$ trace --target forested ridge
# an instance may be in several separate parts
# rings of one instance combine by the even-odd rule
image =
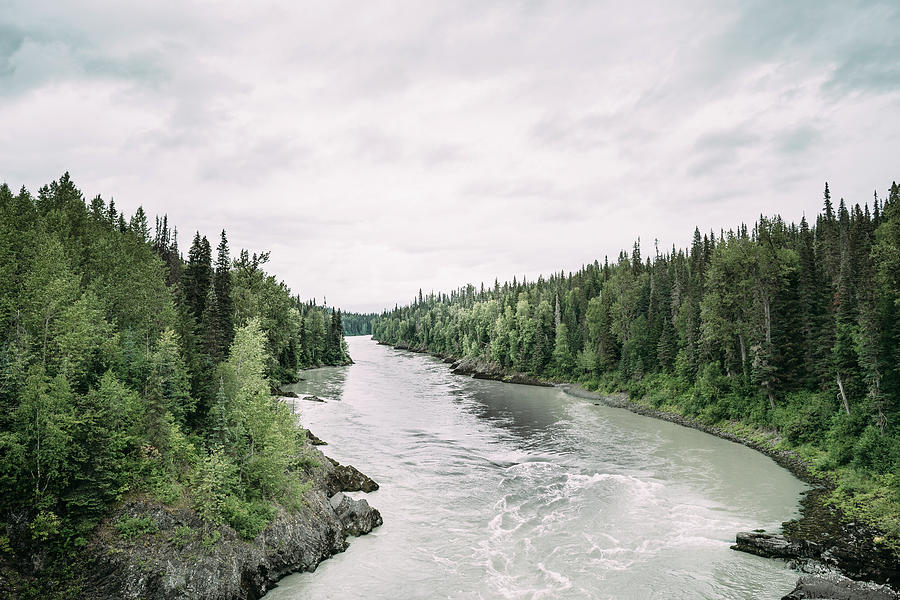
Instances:
[[[826,183],[823,209],[813,222],[787,223],[781,216],[761,217],[753,226],[703,234],[696,228],[690,248],[644,254],[639,242],[612,262],[594,262],[571,274],[558,273],[529,282],[516,280],[488,287],[468,285],[448,294],[419,294],[410,305],[384,312],[372,325],[377,340],[449,356],[487,359],[507,369],[550,379],[579,381],[591,390],[628,390],[634,400],[736,431],[747,437],[762,436],[779,447],[791,448],[808,461],[815,473],[836,483],[831,498],[850,517],[877,525],[886,535],[876,541],[900,552],[900,217],[900,189],[895,182],[884,201],[876,195],[871,205],[834,203]]]
[[[302,301],[264,268],[269,253],[251,254],[243,250],[232,258],[224,229],[217,237],[215,253],[206,237],[195,233],[185,259],[166,217],[156,219],[153,233],[142,207],[128,217],[98,196],[87,203],[67,173],[34,194],[0,185],[0,522],[0,565],[27,572],[45,564],[40,580],[65,579],[72,552],[87,545],[93,529],[111,505],[129,494],[144,494],[160,502],[192,507],[208,522],[230,524],[242,537],[253,538],[274,515],[277,505],[298,508],[305,483],[295,474],[304,463],[304,433],[287,407],[271,395],[281,381],[295,381],[299,368],[349,362],[339,312]],[[153,525],[139,520],[115,524],[121,535],[134,535]]]

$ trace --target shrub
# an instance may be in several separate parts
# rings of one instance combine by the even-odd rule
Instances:
[[[62,523],[61,519],[54,513],[50,511],[40,511],[31,524],[31,531],[35,539],[42,541],[46,541],[55,536],[59,533]]]
[[[171,542],[176,548],[181,549],[189,543],[194,536],[194,531],[190,526],[182,525],[175,529],[171,537]]]
[[[864,421],[865,416],[855,411],[848,415],[843,412],[837,412],[830,418],[830,427],[826,435],[826,446],[829,451],[831,465],[838,466],[848,465],[854,456],[854,445],[865,426]]]
[[[778,406],[772,418],[774,424],[784,438],[794,445],[815,442],[820,439],[822,432],[828,429],[829,420],[835,408],[827,393],[819,393],[807,391],[800,391],[795,393],[788,395],[784,402]]]
[[[114,525],[121,539],[130,540],[145,535],[153,534],[158,531],[158,527],[151,517],[123,517]]]
[[[196,509],[201,518],[216,523],[222,522],[226,498],[231,494],[237,483],[236,469],[220,447],[212,451],[200,464],[194,474],[193,481],[193,491]]]
[[[891,437],[882,435],[875,426],[868,425],[853,446],[851,463],[853,467],[862,470],[870,470],[880,474],[886,474],[891,472],[895,462],[898,451]]]
[[[221,533],[218,531],[212,531],[212,532],[204,536],[201,542],[203,547],[206,551],[210,551],[216,544],[221,537]]]
[[[223,508],[223,515],[226,523],[230,526],[244,539],[253,539],[262,531],[275,516],[276,512],[272,505],[265,501],[245,502],[233,496],[226,498]]]

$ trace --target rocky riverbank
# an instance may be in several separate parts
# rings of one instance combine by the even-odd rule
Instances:
[[[806,463],[793,452],[776,448],[763,442],[745,438],[728,431],[675,414],[632,402],[625,393],[603,395],[588,391],[576,384],[564,383],[555,385],[567,394],[689,427],[744,445],[763,453],[813,487],[801,501],[801,518],[783,524],[783,533],[770,535],[764,532],[738,533],[734,549],[768,557],[788,560],[790,565],[804,574],[798,581],[796,589],[784,598],[791,600],[802,598],[838,598],[850,600],[865,600],[900,599],[900,594],[893,588],[900,583],[900,565],[892,552],[877,545],[879,533],[868,526],[843,519],[836,509],[825,502],[830,483],[814,476]],[[433,355],[448,363],[453,373],[477,378],[549,386],[553,384],[522,374],[513,374],[484,359],[459,359],[429,352],[424,348],[398,344],[395,348]],[[750,539],[761,540],[768,535],[774,544],[753,544]]]
[[[147,499],[133,499],[124,503],[103,522],[87,551],[85,583],[81,597],[102,600],[124,599],[167,600],[178,598],[215,598],[225,600],[256,600],[287,574],[299,571],[313,571],[321,561],[346,549],[348,536],[364,535],[382,523],[381,515],[363,499],[357,501],[342,493],[350,491],[372,491],[378,488],[376,483],[353,467],[340,465],[311,446],[307,450],[316,457],[318,465],[307,470],[312,487],[305,495],[302,510],[295,512],[280,508],[275,519],[252,541],[243,540],[227,525],[214,526],[204,522],[189,508],[170,507]],[[115,525],[123,522],[142,523],[142,533],[124,537]]]
[[[800,579],[795,590],[785,598],[790,600],[802,598],[838,598],[850,600],[900,599],[900,594],[892,588],[900,582],[900,565],[893,553],[877,544],[879,533],[870,527],[844,519],[835,508],[824,502],[830,489],[829,483],[814,476],[805,462],[792,452],[773,447],[685,417],[631,402],[626,393],[603,395],[590,392],[574,384],[563,384],[558,387],[568,394],[696,429],[747,446],[765,454],[790,471],[797,477],[813,486],[801,501],[801,518],[783,523],[783,533],[776,534],[759,531],[738,533],[733,549],[771,558],[786,559],[792,567],[805,574]]]

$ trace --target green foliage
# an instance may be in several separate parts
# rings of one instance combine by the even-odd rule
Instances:
[[[221,537],[220,531],[215,530],[210,533],[203,536],[201,543],[204,549],[209,552],[213,549],[218,542]]]
[[[183,548],[193,540],[196,534],[192,527],[185,525],[177,526],[171,535],[170,541],[179,550]]]
[[[372,335],[372,323],[378,315],[375,313],[367,313],[363,314],[357,313],[342,313],[342,319],[343,335],[349,336]]]
[[[878,428],[873,425],[868,425],[863,431],[859,438],[853,446],[851,463],[853,467],[863,472],[872,472],[883,475],[900,471],[900,448],[897,444],[893,444],[891,439],[880,434]]]
[[[0,537],[0,557],[7,556],[12,553],[12,549],[8,535],[2,534]]]
[[[562,375],[570,374],[574,366],[574,359],[569,346],[569,334],[567,324],[561,323],[556,329],[553,355],[553,362],[556,372]]]
[[[127,516],[122,518],[115,523],[115,528],[118,534],[122,539],[130,541],[136,538],[154,534],[158,531],[158,527],[155,522],[150,516],[140,517],[133,517]]]
[[[236,468],[221,449],[217,447],[202,462],[195,471],[192,491],[197,512],[201,517],[211,522],[217,523],[222,522],[224,509],[226,500],[237,487],[238,482]]]
[[[835,402],[827,394],[805,390],[800,390],[787,396],[783,405],[779,406],[772,419],[779,432],[793,445],[813,444],[817,442],[823,431],[827,431],[830,427],[830,419],[835,413]]]
[[[61,374],[49,380],[41,366],[34,366],[26,380],[19,405],[13,416],[15,439],[20,446],[13,452],[23,458],[22,480],[18,483],[24,484],[21,491],[33,506],[42,509],[54,506],[62,489],[65,485],[68,472],[72,435],[75,417],[72,410],[72,393],[66,380]]]
[[[598,364],[599,356],[592,346],[588,346],[580,350],[576,359],[576,364],[578,371],[582,374],[588,374],[596,372],[598,369]]]
[[[372,321],[373,338],[452,356],[490,360],[504,369],[584,382],[593,389],[628,391],[634,400],[723,427],[746,427],[748,431],[776,431],[782,445],[800,448],[826,473],[840,480],[848,469],[875,487],[848,487],[847,498],[871,497],[888,506],[894,496],[875,493],[883,477],[900,469],[900,217],[900,186],[892,185],[887,200],[868,207],[833,205],[826,185],[824,212],[812,223],[788,224],[780,217],[760,217],[756,224],[704,235],[696,228],[691,246],[643,259],[639,243],[613,261],[595,262],[574,273],[560,273],[528,282],[513,281],[486,288],[468,285],[446,294],[419,295],[410,305],[386,311]]]
[[[254,501],[244,502],[231,495],[226,501],[223,507],[222,514],[226,522],[244,539],[253,539],[274,519],[276,512],[274,508],[270,503],[263,501]]]
[[[23,189],[18,195],[0,183],[0,514],[29,526],[32,541],[48,551],[52,564],[65,565],[65,558],[87,544],[93,530],[112,505],[132,493],[143,493],[167,504],[193,505],[207,521],[232,524],[243,537],[252,537],[273,517],[277,502],[289,508],[299,508],[304,488],[301,478],[303,435],[289,411],[268,394],[277,380],[295,380],[305,353],[316,356],[315,364],[346,364],[341,313],[298,300],[285,285],[261,269],[269,254],[231,260],[224,230],[221,234],[214,263],[208,240],[197,233],[185,262],[166,217],[158,218],[153,236],[143,208],[127,219],[97,195],[87,204],[67,173],[32,196]],[[127,540],[156,530],[152,522],[136,517],[117,522],[116,529]],[[304,341],[304,320],[322,326],[309,341]],[[172,544],[183,545],[187,530],[175,534]]]
[[[59,534],[62,526],[62,521],[57,515],[50,511],[43,510],[36,515],[31,524],[31,531],[34,539],[45,542],[53,538]]]

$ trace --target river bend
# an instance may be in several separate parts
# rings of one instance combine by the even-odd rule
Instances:
[[[759,528],[774,529],[797,514],[799,496],[806,486],[767,457],[740,445],[687,428],[571,397],[556,389],[514,385],[452,375],[446,365],[434,358],[378,345],[367,337],[347,338],[355,365],[306,371],[293,391],[323,397],[326,403],[296,401],[303,423],[328,443],[325,452],[342,463],[355,465],[380,483],[381,490],[364,496],[383,513],[384,525],[367,536],[351,540],[350,550],[323,563],[316,572],[291,575],[265,596],[267,600],[371,598],[685,598],[772,599],[791,589],[797,577],[780,562],[731,551],[735,531]]]

